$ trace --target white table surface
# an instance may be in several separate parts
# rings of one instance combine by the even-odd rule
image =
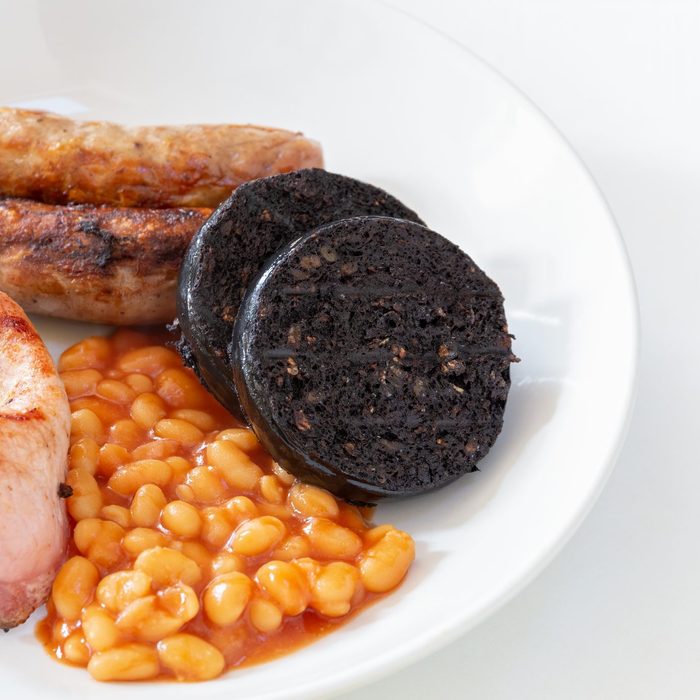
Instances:
[[[558,126],[589,167],[610,204],[624,236],[635,272],[642,315],[642,346],[637,401],[626,445],[605,491],[585,523],[554,562],[530,586],[489,619],[445,649],[387,679],[343,696],[343,700],[475,698],[482,700],[647,700],[697,700],[700,696],[700,462],[698,455],[700,381],[696,358],[700,344],[698,302],[700,288],[700,0],[397,0],[393,3],[445,32],[480,55],[527,93]]]

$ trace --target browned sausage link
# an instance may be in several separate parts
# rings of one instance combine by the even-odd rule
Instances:
[[[0,199],[0,290],[7,292],[28,311],[64,318],[119,325],[160,323],[173,320],[175,313],[175,290],[179,268],[185,251],[192,237],[210,213],[209,209],[166,209],[120,208],[86,205],[63,206],[42,204],[28,199]]]
[[[240,184],[248,180],[307,167],[321,167],[323,163],[320,145],[295,132],[249,125],[205,125],[126,127],[106,122],[79,122],[50,113],[4,108],[0,108],[0,194],[59,204],[74,202],[120,206],[167,207],[214,207],[224,199]]]

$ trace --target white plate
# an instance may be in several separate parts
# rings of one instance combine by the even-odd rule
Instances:
[[[380,506],[376,518],[406,528],[417,540],[417,561],[402,589],[320,642],[275,662],[230,673],[208,685],[104,685],[91,681],[86,673],[51,662],[35,640],[29,624],[0,638],[0,673],[4,695],[25,698],[170,698],[314,698],[352,687],[395,669],[441,646],[485,617],[535,575],[564,543],[590,508],[612,466],[623,435],[633,393],[637,345],[636,301],[622,240],[603,198],[583,165],[548,121],[525,97],[467,51],[402,14],[374,3],[158,2],[76,0],[60,3],[45,1],[3,4],[2,80],[0,102],[43,106],[83,116],[130,122],[246,121],[298,129],[323,142],[328,168],[381,185],[416,209],[431,226],[460,244],[502,287],[520,364],[513,367],[513,384],[503,434],[478,472],[435,494]],[[38,325],[54,351],[93,331],[92,327],[42,320]]]

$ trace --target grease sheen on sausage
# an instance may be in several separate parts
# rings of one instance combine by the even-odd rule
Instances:
[[[28,311],[69,319],[117,325],[152,324],[172,321],[176,313],[175,300],[178,271],[189,242],[210,213],[210,209],[157,209],[78,205],[69,206],[49,205],[25,199],[0,199],[0,289],[11,295]]]
[[[249,125],[204,125],[127,127],[107,122],[81,122],[46,112],[0,108],[0,194],[15,197],[25,197],[49,203],[65,204],[69,202],[148,207],[215,207],[241,183],[252,179],[308,167],[322,167],[323,161],[320,146],[299,133],[278,129]]]

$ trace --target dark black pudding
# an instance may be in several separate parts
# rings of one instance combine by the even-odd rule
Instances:
[[[268,261],[246,295],[238,315],[230,348],[234,379],[245,415],[263,444],[280,464],[307,482],[322,486],[350,501],[369,503],[382,497],[415,494],[437,488],[474,469],[500,434],[510,382],[509,365],[514,359],[499,287],[458,247],[423,226],[391,218],[365,216],[322,226],[287,245]]]
[[[238,308],[249,284],[263,263],[281,246],[318,226],[349,217],[367,215],[384,215],[422,223],[416,214],[383,190],[353,179],[318,169],[303,169],[295,172],[252,181],[240,186],[211,216],[196,235],[187,253],[181,270],[178,289],[178,321],[183,336],[178,345],[184,361],[194,369],[205,384],[230,411],[240,416],[238,401],[227,359],[227,349]]]

